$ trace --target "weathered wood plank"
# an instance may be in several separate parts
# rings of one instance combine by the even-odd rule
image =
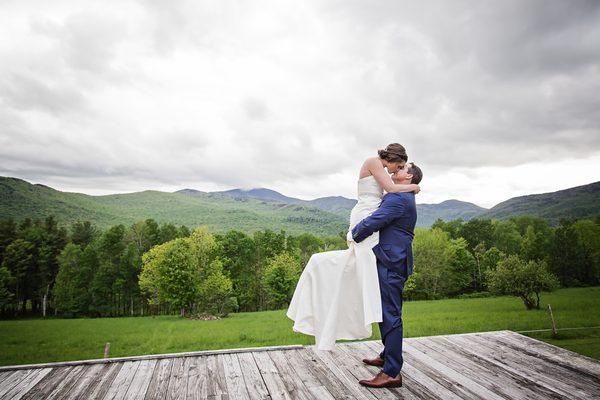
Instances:
[[[438,382],[438,380],[431,378],[426,371],[422,371],[414,365],[412,361],[405,359],[401,372],[403,376],[409,376],[420,384],[420,386],[426,388],[438,399],[452,399],[457,400],[466,398],[458,395],[452,390],[448,388],[448,386],[445,382],[442,384]],[[383,345],[379,342],[372,341],[367,343],[378,355],[383,349]]]
[[[164,359],[158,360],[151,377],[144,398],[146,400],[161,400],[167,398],[167,393],[169,380],[174,361],[176,359]]]
[[[285,352],[285,357],[289,364],[291,369],[294,373],[302,382],[312,396],[318,399],[335,399],[334,395],[326,387],[318,378],[314,369],[307,368],[305,360],[300,353],[305,350],[289,350]]]
[[[453,382],[456,386],[461,386],[472,392],[477,396],[483,399],[498,400],[503,400],[503,398],[475,381],[468,378],[459,371],[457,371],[447,364],[441,362],[430,356],[426,352],[409,345],[410,346],[404,346],[404,353],[410,355],[438,373],[438,375],[443,375],[447,380]]]
[[[249,394],[245,384],[238,358],[235,354],[223,354],[219,356],[223,362],[225,376],[225,380],[229,397],[233,399],[250,399]]]
[[[447,364],[452,365],[456,370],[461,372],[465,375],[472,375],[477,377],[477,381],[491,390],[506,398],[518,400],[541,399],[560,399],[561,397],[558,393],[547,390],[545,387],[538,385],[520,375],[515,374],[499,366],[477,356],[464,352],[461,348],[454,345],[441,345],[433,341],[429,338],[421,338],[417,341],[412,341],[410,345],[420,350],[425,351],[429,349],[434,352],[436,358],[442,360]]]
[[[356,345],[351,348],[349,344],[345,343],[337,343],[331,351],[334,360],[336,360],[348,373],[352,375],[357,382],[362,379],[370,379],[376,375],[380,370],[376,367],[368,366],[362,362],[362,357],[360,357],[362,350]],[[397,394],[392,391],[396,388],[388,389],[380,389],[365,387],[371,394],[371,395],[380,400],[389,400],[397,398]]]
[[[95,364],[97,365],[86,366],[83,371],[78,380],[74,383],[72,387],[69,391],[64,397],[66,399],[70,399],[87,398],[88,388],[91,384],[103,370],[103,364]]]
[[[250,399],[258,399],[260,400],[269,398],[269,392],[258,365],[254,358],[252,353],[238,353],[237,355],[241,368],[245,383]]]
[[[16,383],[18,384],[15,385],[0,398],[5,399],[19,400],[42,379],[51,371],[51,368],[45,368],[43,369],[39,369],[28,371],[30,372]]]
[[[343,364],[334,358],[332,352],[328,351],[320,351],[313,347],[309,348],[327,367],[334,374],[338,381],[342,383],[351,393],[354,398],[366,400],[373,399],[377,398],[365,387],[359,384],[357,378],[344,368]]]
[[[22,399],[44,399],[48,397],[50,393],[52,393],[56,387],[69,373],[74,367],[60,367],[51,369],[50,373],[48,374],[30,390],[23,395]]]
[[[352,398],[351,392],[340,382],[332,371],[324,365],[314,353],[314,352],[307,347],[301,351],[297,351],[296,355],[302,362],[302,368],[305,370],[311,371],[320,383],[323,386],[337,399],[348,399]]]
[[[152,376],[158,360],[144,360],[139,362],[138,368],[130,384],[125,397],[129,400],[140,400],[144,399],[149,386],[150,380]]]
[[[274,400],[278,400],[282,399],[287,400],[291,400],[292,396],[288,392],[281,376],[277,368],[266,351],[261,353],[257,353],[251,354],[253,357],[258,368],[260,375],[264,381],[267,391],[267,396]]]
[[[400,388],[396,388],[393,390],[398,391],[398,396],[403,396],[410,397],[411,395],[419,399],[438,399],[434,392],[433,392],[416,380],[410,375],[402,372],[403,386]],[[362,351],[363,358],[373,358],[379,354],[371,348],[370,343],[375,342],[383,347],[379,341],[362,341],[352,345],[358,346]],[[369,367],[376,373],[382,369],[378,367]]]
[[[22,379],[30,372],[27,370],[21,370],[19,371],[15,371],[7,377],[0,387],[0,398],[9,391]]]
[[[410,352],[406,350],[404,352],[404,360],[411,365],[429,376],[430,378],[462,398],[475,399],[485,399],[480,390],[472,390],[473,385],[465,386],[464,382],[456,382],[449,376],[450,372],[442,366],[437,367],[444,371],[443,373],[439,370],[428,364],[429,359],[422,357],[422,353],[416,352]],[[481,387],[478,384],[477,387]]]
[[[306,347],[304,350],[297,353],[302,358],[306,368],[314,373],[316,377],[327,390],[337,399],[352,399],[356,397],[351,389],[347,386],[345,382],[340,381],[336,375],[315,353],[312,347]]]
[[[217,399],[228,398],[228,393],[225,377],[225,373],[222,356],[214,355],[208,356],[206,361],[207,369],[207,392],[209,398]]]
[[[48,394],[47,398],[48,400],[57,399],[62,399],[66,397],[71,389],[79,379],[84,372],[86,367],[85,365],[81,365],[73,368],[56,386],[52,392]]]
[[[188,381],[186,399],[199,400],[208,398],[207,375],[207,356],[201,356],[201,357],[190,358],[190,363],[188,371]]]
[[[272,346],[245,348],[210,350],[174,353],[133,356],[95,359],[71,361],[58,362],[34,364],[29,364],[5,366],[0,366],[0,372],[19,370],[26,370],[38,368],[52,368],[56,367],[98,364],[105,364],[118,362],[135,361],[170,358],[190,357],[247,352],[294,349],[302,349],[303,345],[286,345],[284,346]]]
[[[114,363],[112,364],[104,364],[102,370],[95,379],[93,379],[88,388],[89,399],[103,399],[106,394],[116,378],[118,374],[123,366],[123,363]]]
[[[189,364],[187,364],[188,358],[181,358],[175,360],[172,367],[171,374],[169,378],[167,394],[166,400],[180,400],[185,398],[187,391],[187,382],[186,369],[189,368]]]
[[[6,371],[0,372],[0,387],[1,387],[3,383],[8,377],[14,373],[14,371],[13,370],[10,370]]]
[[[555,379],[560,377],[560,384],[566,389],[569,385],[572,389],[570,394],[585,396],[591,394],[600,398],[600,386],[596,377],[590,375],[582,372],[574,371],[561,364],[555,363],[550,363],[526,352],[516,352],[510,347],[504,345],[493,340],[491,336],[474,335],[468,339],[491,350],[494,353],[500,354],[503,359],[521,365],[527,365],[530,370],[546,376],[553,376]]]
[[[105,400],[117,400],[126,398],[127,391],[130,385],[141,362],[139,361],[129,361],[124,363],[104,397]]]
[[[496,335],[489,335],[490,338],[499,342],[500,344],[511,347],[518,352],[524,352],[535,357],[544,359],[546,362],[557,363],[578,373],[583,373],[593,377],[600,377],[600,361],[596,360],[550,344],[513,332],[509,332]]]
[[[244,399],[288,399],[293,400],[326,399],[375,399],[379,400],[406,399],[513,399],[520,400],[600,398],[600,362],[510,331],[499,331],[405,339],[403,375],[403,388],[373,389],[360,386],[357,380],[374,376],[380,368],[365,365],[361,359],[374,357],[382,348],[380,341],[338,343],[331,352],[319,352],[313,346],[265,351],[263,347],[259,352],[230,352],[225,350],[217,354],[161,358],[157,357],[135,361],[91,363],[86,360],[79,365],[11,370],[0,371],[0,399],[125,399]]]
[[[529,388],[537,394],[549,399],[565,398],[563,394],[559,391],[555,391],[547,386],[534,376],[530,376],[529,374],[525,374],[521,371],[513,368],[502,361],[497,360],[491,357],[484,351],[475,350],[471,347],[467,346],[466,348],[460,344],[453,338],[450,340],[441,336],[427,338],[429,340],[443,347],[451,348],[457,353],[464,354],[465,357],[472,358],[474,361],[488,369],[496,375],[500,377],[508,376],[511,378],[506,381],[514,380],[522,387]]]
[[[357,379],[369,379],[375,376],[382,368],[367,365],[361,361],[365,358],[374,358],[373,351],[365,342],[355,342],[353,343],[339,345],[339,349],[346,354],[348,359],[347,366],[356,372]],[[390,399],[404,399],[411,400],[421,398],[417,396],[408,388],[412,385],[408,385],[406,376],[402,376],[403,380],[403,386],[399,388],[390,388],[383,390],[374,388],[369,390],[379,399],[383,400]],[[410,377],[408,380],[410,382]]]
[[[310,400],[314,398],[304,383],[301,376],[300,371],[295,371],[287,358],[291,355],[289,350],[283,351],[273,351],[267,353],[273,362],[278,371],[288,393],[293,400]],[[333,397],[327,392],[326,398],[333,399]]]
[[[431,339],[449,343],[453,343],[461,347],[466,351],[479,356],[519,375],[524,376],[537,384],[557,393],[564,398],[579,398],[580,394],[572,391],[576,389],[559,381],[547,374],[541,374],[532,369],[531,366],[523,364],[519,359],[516,360],[506,359],[504,353],[496,351],[480,345],[474,341],[474,338],[466,338],[455,335],[451,337],[435,337]]]

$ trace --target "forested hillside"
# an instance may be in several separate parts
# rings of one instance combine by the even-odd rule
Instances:
[[[600,181],[590,184],[550,193],[539,194],[523,196],[512,198],[497,205],[479,216],[483,218],[500,219],[507,219],[519,215],[531,215],[541,217],[549,221],[552,225],[557,225],[561,218],[594,218],[600,211]]]
[[[234,190],[219,192],[204,192],[192,189],[185,189],[170,193],[150,190],[134,193],[93,196],[78,193],[62,192],[44,185],[30,183],[16,178],[0,177],[0,218],[12,218],[18,222],[26,218],[44,218],[52,214],[59,222],[67,224],[87,220],[104,229],[116,224],[130,224],[150,217],[160,223],[171,223],[190,227],[207,226],[213,232],[225,232],[234,229],[249,233],[266,229],[296,234],[307,232],[319,235],[334,235],[347,230],[350,211],[357,201],[340,196],[325,197],[312,200],[303,200],[283,195],[270,189]],[[466,222],[473,218],[506,219],[519,215],[532,215],[542,217],[555,226],[563,218],[594,218],[600,211],[600,181],[592,184],[551,193],[517,197],[501,203],[489,210],[470,203],[457,200],[449,200],[436,204],[417,204],[418,216],[417,227],[430,227],[438,218],[447,221],[461,219]]]
[[[311,232],[320,235],[332,235],[347,230],[347,217],[318,209],[309,205],[284,203],[216,194],[191,195],[180,193],[169,193],[157,191],[147,191],[125,194],[117,194],[101,196],[93,196],[77,193],[62,192],[43,185],[29,183],[20,179],[0,177],[0,218],[12,218],[18,222],[26,218],[43,218],[52,215],[61,223],[67,224],[87,220],[102,228],[106,228],[116,224],[131,224],[136,221],[151,218],[160,223],[168,222],[193,228],[199,226],[208,226],[212,232],[225,232],[234,228],[249,233],[264,229],[281,230],[291,233]]]

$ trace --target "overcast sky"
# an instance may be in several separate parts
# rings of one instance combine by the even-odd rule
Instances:
[[[16,177],[65,191],[103,194],[151,189],[167,191],[189,188],[208,191],[235,188],[266,187],[303,199],[334,195],[356,197],[356,179],[363,160],[393,141],[404,144],[410,156],[425,172],[419,202],[428,203],[457,198],[488,207],[513,196],[552,191],[600,180],[600,1],[283,1],[47,1],[5,0],[0,3],[0,175]]]

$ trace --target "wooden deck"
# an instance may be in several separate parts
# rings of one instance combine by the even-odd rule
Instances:
[[[545,399],[600,399],[600,362],[510,331],[481,333],[409,338],[404,343],[403,387],[394,389],[369,389],[359,385],[357,380],[374,376],[380,369],[364,365],[361,358],[375,356],[383,347],[377,340],[339,344],[333,352],[319,352],[312,346],[289,346],[188,353],[9,367],[0,367],[0,399],[269,399]]]

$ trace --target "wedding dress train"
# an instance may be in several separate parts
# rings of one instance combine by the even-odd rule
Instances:
[[[372,336],[372,323],[382,321],[381,301],[376,261],[372,248],[379,242],[379,233],[375,233],[360,243],[352,243],[349,249],[344,250],[316,253],[309,260],[300,277],[288,309],[286,315],[294,321],[293,331],[315,336],[317,350],[331,350],[338,339],[362,339]],[[358,202],[352,210],[350,218],[350,230],[359,222],[378,208],[382,199],[383,191],[372,175],[358,180]]]

